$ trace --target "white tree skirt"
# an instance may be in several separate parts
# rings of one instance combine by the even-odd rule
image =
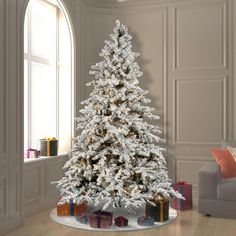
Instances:
[[[88,223],[88,225],[77,222],[74,216],[67,216],[63,217],[61,216],[57,216],[57,212],[55,207],[51,212],[50,216],[55,222],[68,226],[84,230],[99,231],[127,231],[140,230],[153,228],[157,228],[168,224],[172,222],[176,219],[177,215],[177,213],[174,209],[170,208],[169,211],[169,220],[162,223],[157,223],[157,222],[152,226],[141,226],[137,224],[137,218],[141,216],[145,215],[145,208],[136,209],[136,214],[133,214],[126,211],[122,209],[112,209],[113,215],[113,226],[107,229],[99,228],[91,228]],[[128,226],[124,227],[117,227],[114,223],[114,218],[118,216],[120,216],[118,215],[124,216],[129,219]],[[88,209],[88,213],[93,212],[91,211],[96,209]]]

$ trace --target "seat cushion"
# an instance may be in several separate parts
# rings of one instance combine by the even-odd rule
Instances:
[[[228,149],[212,149],[212,154],[215,159],[217,163],[220,167],[223,177],[224,178],[231,178],[236,177],[236,163],[233,157],[233,156]]]
[[[221,200],[227,200],[236,201],[236,178],[230,178],[228,179],[223,179],[218,183],[217,188],[217,198]]]

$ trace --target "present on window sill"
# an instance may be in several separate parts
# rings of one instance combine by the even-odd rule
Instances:
[[[43,139],[40,139],[39,141],[40,151],[40,155],[43,156],[57,156],[58,154],[58,140],[54,137],[47,137]]]
[[[24,157],[27,158],[39,158],[40,151],[39,151],[36,149],[28,148],[30,149],[27,149],[24,153]]]

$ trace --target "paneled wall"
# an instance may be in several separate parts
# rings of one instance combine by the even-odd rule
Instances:
[[[22,162],[20,158],[20,153],[22,153],[23,143],[21,137],[23,128],[22,123],[23,114],[20,110],[20,106],[22,101],[22,92],[23,84],[21,84],[21,65],[18,60],[21,48],[20,45],[21,42],[19,36],[20,32],[19,23],[19,16],[17,10],[20,5],[17,0],[0,0],[0,83],[0,234],[8,229],[13,228],[22,223],[21,213],[22,209],[21,200],[21,188]]]
[[[0,0],[0,92],[0,235],[1,235],[17,227],[23,223],[24,209],[27,216],[34,212],[33,204],[38,204],[35,212],[39,210],[39,207],[44,208],[52,202],[54,195],[54,205],[55,203],[55,190],[51,189],[47,184],[57,174],[61,176],[61,170],[62,162],[54,166],[50,163],[46,166],[40,167],[39,163],[34,169],[30,170],[32,166],[28,165],[24,170],[23,159],[23,68],[23,43],[24,15],[28,0]],[[66,1],[65,5],[68,11],[70,15],[71,21],[75,22],[73,13],[70,14],[71,8],[75,7],[73,1]],[[75,24],[74,31],[74,38],[79,39],[75,34],[79,34],[79,24]],[[41,187],[39,195],[41,198],[36,201],[38,192],[37,185]],[[75,69],[79,69],[79,55]],[[75,42],[77,45],[76,49],[79,51],[80,45]],[[24,186],[28,189],[27,193],[23,191]],[[46,180],[39,183],[38,173],[41,177],[40,181]],[[26,180],[33,180],[30,183]],[[34,188],[29,185],[32,184]]]
[[[24,217],[27,217],[37,213],[47,208],[51,207],[55,205],[59,198],[59,194],[52,182],[61,179],[64,174],[64,170],[62,168],[68,159],[68,155],[59,155],[61,156],[50,158],[46,157],[42,157],[36,160],[29,160],[24,164],[23,183]]]
[[[235,40],[236,36],[236,26],[235,21],[236,5],[233,0],[133,0],[126,1],[96,0],[63,0],[67,9],[73,26],[75,49],[75,104],[75,113],[78,114],[80,100],[88,96],[89,91],[85,84],[89,79],[88,71],[90,66],[100,60],[98,54],[104,45],[104,41],[108,36],[115,24],[116,19],[127,25],[133,37],[133,50],[141,53],[138,61],[144,73],[140,84],[149,91],[152,102],[161,118],[158,124],[163,131],[163,135],[168,141],[168,164],[171,177],[175,180],[186,180],[192,183],[197,190],[197,171],[207,161],[212,159],[210,153],[211,147],[220,145],[221,139],[236,140],[236,80],[233,72],[236,68],[236,62],[233,57],[236,52]],[[43,174],[45,169],[36,167],[32,173],[27,167],[23,176],[23,22],[25,10],[28,0],[0,0],[0,167],[0,234],[16,227],[22,223],[24,203],[28,204],[41,194],[40,189],[35,192],[23,192],[23,180],[32,176],[41,189],[42,179],[37,179]]]
[[[235,112],[235,97],[233,97],[233,79],[233,55],[232,51],[233,37],[232,25],[233,21],[233,2],[229,0],[195,0],[185,1],[179,0],[173,1],[169,0],[143,1],[127,1],[113,2],[104,0],[98,1],[83,1],[84,9],[81,15],[85,23],[82,27],[82,40],[84,49],[81,62],[83,66],[83,79],[89,80],[88,70],[91,65],[100,60],[98,54],[104,45],[104,41],[108,36],[115,24],[116,19],[127,25],[130,33],[133,37],[133,50],[141,53],[138,61],[144,73],[141,79],[141,86],[150,91],[149,95],[152,100],[152,104],[156,107],[157,114],[161,115],[161,119],[158,124],[163,132],[163,136],[168,140],[168,163],[170,175],[173,180],[185,180],[193,183],[195,195],[197,190],[197,172],[206,161],[213,160],[210,154],[211,147],[220,146],[222,140],[232,140],[236,138],[235,121],[232,116]],[[88,97],[88,89],[82,94]]]

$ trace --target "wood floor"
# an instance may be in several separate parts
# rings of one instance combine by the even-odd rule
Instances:
[[[197,213],[196,209],[183,212],[178,212],[177,220],[169,225],[164,226],[158,229],[155,229],[140,231],[123,232],[119,233],[116,232],[112,233],[96,232],[82,231],[71,228],[58,224],[54,222],[50,219],[49,214],[50,210],[47,210],[40,213],[25,220],[24,226],[6,235],[7,236],[236,236],[236,220],[228,219],[224,219],[202,216]]]

